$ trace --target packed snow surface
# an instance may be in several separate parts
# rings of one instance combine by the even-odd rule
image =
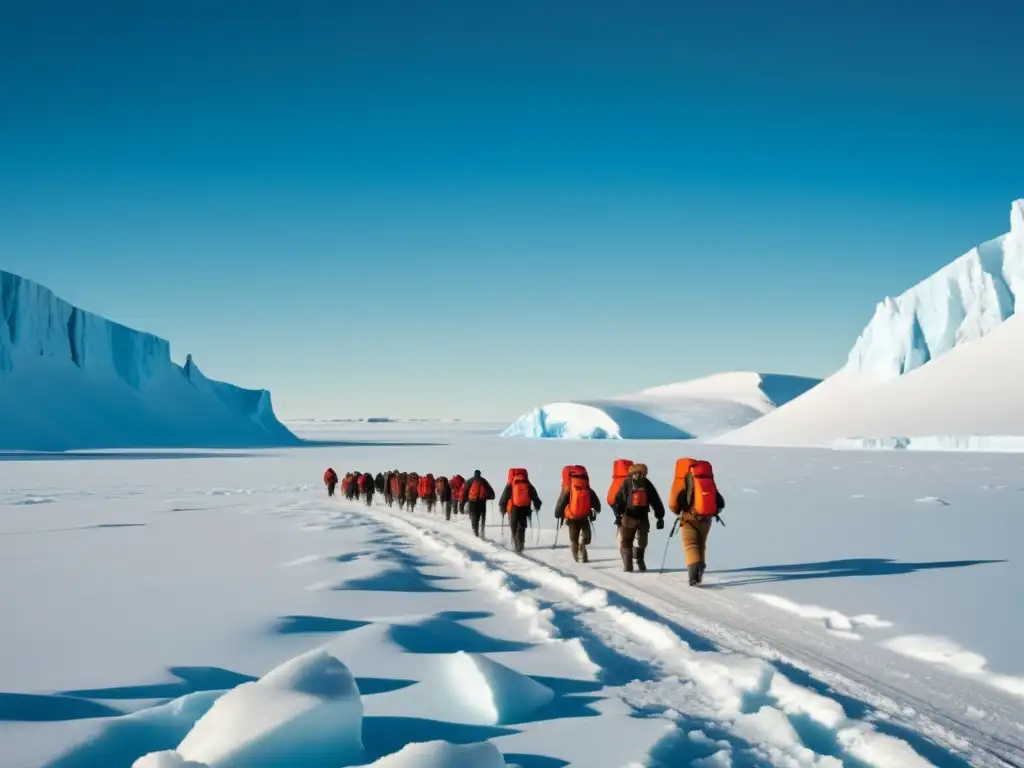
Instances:
[[[48,451],[81,449],[144,447],[246,447],[296,444],[297,439],[275,416],[268,391],[244,389],[205,377],[189,356],[183,367],[172,363],[168,341],[121,325],[68,304],[43,286],[0,269],[0,421],[0,450]]]
[[[1024,284],[1024,201],[1013,203],[1011,232],[968,253],[898,298],[884,301],[852,350],[848,365],[806,394],[749,425],[715,438],[714,442],[742,445],[865,447],[911,447],[924,450],[1007,450],[1012,438],[1024,437],[1024,400],[1020,396],[1019,382],[1024,380],[1024,321],[1014,313],[1017,293]]]
[[[334,433],[345,442],[322,447],[215,455],[181,452],[60,457],[14,456],[0,463],[0,614],[18,619],[0,624],[0,764],[14,768],[221,765],[443,766],[651,766],[715,765],[1006,766],[1023,762],[1024,662],[1018,640],[1024,628],[1017,544],[1024,532],[1018,511],[1024,475],[1015,456],[746,450],[704,445],[727,500],[726,526],[713,527],[705,587],[687,588],[681,548],[664,530],[652,530],[647,574],[622,574],[609,514],[598,516],[589,565],[573,564],[550,512],[563,464],[583,463],[602,494],[620,444],[601,441],[511,441],[461,428],[363,424]],[[527,466],[545,504],[522,557],[512,553],[500,519],[489,518],[485,540],[473,538],[466,521],[328,499],[319,480],[325,467],[395,467],[464,475],[476,468],[498,483],[509,465]],[[632,458],[646,462],[656,487],[667,488],[681,444],[649,441]]]
[[[745,425],[804,393],[817,384],[817,380],[785,375],[734,372],[647,389],[633,394],[593,401],[553,403],[539,407],[519,418],[501,434],[506,437],[586,439],[685,439],[714,436]]]

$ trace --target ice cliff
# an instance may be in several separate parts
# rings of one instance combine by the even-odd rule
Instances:
[[[1010,232],[976,247],[896,298],[888,297],[878,304],[874,315],[850,352],[844,371],[877,379],[890,379],[920,367],[959,344],[982,338],[1015,313],[1017,297],[1024,288],[1024,199],[1012,202]]]
[[[245,389],[204,377],[189,356],[183,368],[172,362],[167,340],[119,324],[71,305],[43,286],[0,269],[0,450],[61,450],[99,448],[184,447],[250,447],[298,443],[298,439],[275,417],[269,391]]]

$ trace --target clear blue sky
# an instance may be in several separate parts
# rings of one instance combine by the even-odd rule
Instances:
[[[176,359],[191,351],[208,376],[271,389],[281,415],[397,415],[508,418],[541,401],[616,393],[720,371],[742,369],[824,375],[838,367],[880,298],[901,291],[978,242],[1006,231],[1010,200],[1024,195],[1024,55],[1021,2],[684,0],[337,1],[255,0],[15,0],[0,9],[0,266],[38,280],[84,308],[171,339]]]

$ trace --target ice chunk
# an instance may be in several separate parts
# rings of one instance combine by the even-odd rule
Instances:
[[[295,765],[332,767],[361,758],[363,748],[361,736],[363,709],[358,687],[348,667],[321,648],[285,662],[257,681],[241,685],[221,697],[184,739],[177,750],[185,759],[205,763],[212,768],[234,768],[257,763],[262,767]]]
[[[454,654],[437,657],[437,664],[425,677],[422,685],[435,713],[442,713],[446,719],[477,725],[502,725],[522,722],[550,703],[555,696],[549,688],[481,654],[458,652]]]
[[[171,750],[159,752],[151,753],[135,761],[132,768],[209,768],[205,764],[186,760],[177,751]]]
[[[501,754],[495,746],[488,742],[464,745],[457,745],[441,741],[409,744],[398,752],[383,758],[370,765],[379,768],[503,768],[506,764]]]

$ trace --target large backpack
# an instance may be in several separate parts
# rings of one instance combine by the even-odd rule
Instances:
[[[358,477],[357,484],[360,493],[365,493],[372,483],[372,477],[368,474],[364,473]]]
[[[448,479],[444,476],[441,476],[436,479],[435,484],[435,488],[438,495],[444,495],[446,491],[450,486]]]
[[[328,468],[325,472],[324,477],[324,482],[326,485],[333,484],[337,484],[338,480],[337,476],[335,472],[332,468]]]
[[[589,483],[589,476],[585,467],[581,465],[566,465],[562,471],[561,489],[563,492],[570,487],[570,477],[575,473],[581,473],[588,478]]]
[[[719,514],[718,501],[718,493],[716,483],[714,478],[712,465],[706,461],[701,460],[693,462],[689,470],[692,478],[692,485],[693,495],[691,511],[696,515],[702,517],[715,517]]]
[[[467,500],[473,502],[477,502],[486,501],[487,493],[487,487],[482,477],[479,478],[475,477],[468,481],[468,486],[466,492]]]
[[[569,477],[569,498],[564,514],[565,518],[574,520],[587,518],[593,511],[589,478],[584,467],[574,467]]]
[[[453,501],[460,502],[462,501],[463,490],[465,486],[465,480],[461,475],[457,474],[451,478],[450,485],[452,492]]]
[[[417,498],[419,489],[419,483],[420,479],[418,473],[410,473],[407,475],[406,486],[406,499],[413,499]]]
[[[509,503],[509,507],[529,507],[531,503],[530,486],[527,470],[522,468],[514,468],[509,470],[509,482],[511,486],[511,491]]]
[[[392,496],[398,496],[401,488],[401,479],[400,474],[394,473],[390,475],[389,482],[390,487],[389,489]]]
[[[697,460],[692,458],[683,457],[676,460],[673,481],[668,501],[670,510],[675,514],[679,514],[680,510],[679,500],[681,492],[684,490],[687,476],[689,475],[691,468]]]
[[[609,506],[614,505],[616,495],[621,487],[623,482],[629,475],[629,468],[633,465],[633,461],[628,459],[618,459],[614,461],[613,470],[613,476],[607,499]]]

